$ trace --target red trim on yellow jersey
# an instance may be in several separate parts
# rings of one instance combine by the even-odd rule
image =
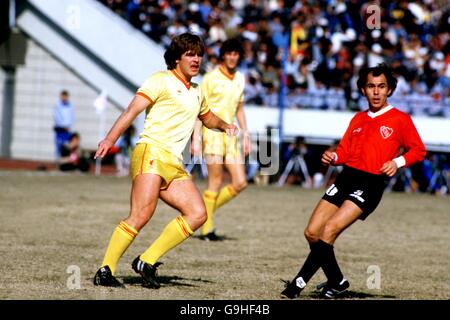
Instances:
[[[153,103],[152,99],[145,94],[145,93],[142,92],[138,92],[135,94],[143,97],[150,101],[150,103]]]
[[[204,114],[202,114],[197,117],[202,121],[207,117],[208,117],[211,112],[211,110],[209,110]]]
[[[184,80],[178,73],[175,69],[172,69],[171,71],[174,75],[176,77],[185,85],[188,90],[190,89],[190,83]]]
[[[227,71],[223,66],[219,66],[219,71],[229,79],[232,80],[234,79],[235,74],[231,74],[227,72]]]

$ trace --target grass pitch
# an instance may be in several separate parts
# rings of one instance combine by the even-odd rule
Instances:
[[[278,299],[283,286],[281,279],[291,280],[309,251],[303,232],[313,208],[322,195],[324,190],[308,190],[297,187],[260,187],[251,185],[240,195],[217,212],[215,222],[218,234],[228,237],[224,242],[205,242],[193,237],[162,257],[163,264],[159,269],[162,288],[157,291],[140,287],[138,276],[131,269],[131,261],[145,250],[158,235],[166,224],[179,213],[160,201],[154,217],[141,232],[119,262],[117,278],[126,284],[126,290],[94,287],[92,278],[100,264],[112,232],[120,220],[127,216],[129,208],[130,179],[126,178],[41,172],[3,171],[0,175],[0,208],[2,221],[0,225],[0,299],[192,299],[269,300]],[[342,234],[335,244],[335,251],[342,270],[351,283],[346,299],[450,299],[450,199],[423,194],[387,193],[376,211],[364,222],[358,221]],[[319,270],[302,294],[302,298],[313,299],[318,297],[313,285],[324,280],[323,272]],[[199,188],[203,191],[204,185],[200,181]]]

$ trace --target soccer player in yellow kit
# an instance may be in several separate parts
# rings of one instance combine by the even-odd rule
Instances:
[[[143,286],[150,288],[160,288],[156,274],[157,261],[160,257],[185,240],[206,221],[206,210],[200,193],[182,166],[182,153],[192,134],[197,117],[206,127],[218,129],[229,134],[236,134],[237,130],[236,126],[227,123],[212,113],[203,98],[199,86],[189,81],[198,74],[204,50],[204,44],[198,36],[188,33],[174,37],[164,56],[168,70],[155,73],[147,79],[139,89],[127,108],[118,118],[104,140],[100,142],[95,157],[104,157],[120,136],[131,124],[138,114],[146,109],[146,117],[143,131],[132,155],[130,170],[132,176],[131,205],[129,216],[118,224],[112,235],[102,263],[94,278],[94,284],[111,287],[124,287],[114,276],[118,261],[140,231],[153,215],[159,198],[180,212],[180,215],[168,223],[160,235],[149,248],[132,262],[132,269],[143,277]]]
[[[203,226],[200,238],[209,241],[216,241],[220,239],[214,231],[213,216],[217,209],[235,197],[247,187],[247,181],[243,157],[238,146],[237,136],[230,136],[203,126],[202,131],[203,153],[206,161],[208,172],[207,189],[202,193],[207,212],[208,218]],[[228,39],[222,45],[220,51],[220,65],[204,76],[201,89],[206,100],[214,113],[228,123],[233,123],[236,117],[243,137],[243,148],[245,157],[250,151],[250,142],[243,105],[245,78],[237,69],[239,63],[243,56],[243,49],[241,43],[236,39]],[[196,128],[194,136],[194,153],[199,149],[195,145],[199,143],[199,130],[201,123]],[[228,171],[231,177],[231,183],[223,187],[224,168]]]

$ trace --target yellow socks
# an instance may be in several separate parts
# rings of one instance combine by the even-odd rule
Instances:
[[[159,258],[193,234],[192,230],[188,224],[181,216],[178,217],[169,222],[164,229],[161,234],[149,248],[140,256],[140,260],[141,260],[152,265],[156,263]]]
[[[138,234],[138,231],[123,221],[122,220],[118,226],[115,229],[112,235],[108,246],[105,255],[102,266],[108,265],[110,268],[113,275],[115,274],[117,264],[120,258]]]
[[[205,205],[207,213],[207,220],[204,224],[202,230],[202,235],[205,235],[212,231],[213,227],[213,215],[215,210],[217,195],[218,197],[218,193],[213,191],[207,190],[205,190],[203,194],[203,198]]]
[[[218,196],[216,201],[215,210],[216,210],[223,205],[228,202],[232,199],[237,196],[238,193],[235,191],[231,184],[229,184],[221,189]]]

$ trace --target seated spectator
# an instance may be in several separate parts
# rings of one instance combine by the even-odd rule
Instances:
[[[80,138],[79,133],[75,132],[70,135],[70,140],[62,146],[61,154],[61,158],[59,160],[59,169],[62,171],[70,171],[79,170],[83,172],[89,171],[90,164],[87,157],[85,157],[81,154],[80,145]]]
[[[332,83],[334,84],[327,90],[326,101],[328,108],[332,110],[345,110],[346,108],[345,94],[343,89],[338,86],[340,85],[336,83]]]
[[[268,84],[265,89],[266,92],[263,95],[263,102],[264,106],[271,107],[278,107],[279,103],[279,97],[278,88],[276,87],[272,84]]]
[[[262,105],[263,103],[263,99],[264,89],[263,87],[257,78],[251,75],[249,75],[248,82],[245,87],[244,97],[245,99],[245,103],[250,104]]]
[[[310,101],[312,109],[322,109],[322,110],[327,108],[326,101],[325,99],[327,94],[327,90],[326,88],[321,81],[316,81],[315,86],[311,87],[310,88],[309,86],[307,91],[310,97]]]

